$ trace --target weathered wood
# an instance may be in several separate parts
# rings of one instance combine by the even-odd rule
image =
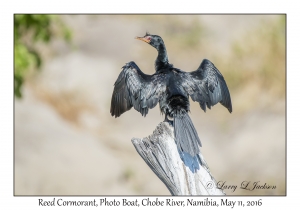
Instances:
[[[134,138],[133,137],[132,142],[138,152],[151,169],[167,187],[172,195],[226,195],[223,191],[217,188],[215,179],[211,175],[209,169],[201,153],[194,157],[177,149],[177,146],[174,139],[174,132],[173,127],[166,122],[161,122],[151,136],[142,139]]]

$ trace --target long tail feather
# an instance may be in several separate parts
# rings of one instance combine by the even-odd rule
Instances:
[[[200,153],[199,146],[201,147],[202,146],[196,130],[188,114],[186,112],[186,114],[179,116],[175,116],[174,119],[174,124],[175,138],[177,146],[181,151],[188,153],[192,156],[194,157],[195,155]]]

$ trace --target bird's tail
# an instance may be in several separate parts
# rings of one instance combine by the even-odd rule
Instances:
[[[168,105],[168,116],[172,117],[174,119],[173,120],[175,139],[178,149],[189,154],[194,157],[195,155],[200,153],[199,145],[201,148],[201,143],[196,130],[188,114],[189,108],[189,103],[188,98],[181,95],[176,95],[171,97],[170,97]]]
[[[184,115],[178,116],[174,116],[174,130],[176,143],[178,148],[182,151],[188,153],[192,156],[194,157],[195,155],[200,153],[199,146],[201,147],[202,146],[196,130],[188,114],[186,112]]]

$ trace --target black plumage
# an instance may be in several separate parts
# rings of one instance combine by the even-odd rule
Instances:
[[[185,72],[174,67],[169,63],[166,49],[161,36],[147,34],[143,37],[136,37],[157,49],[158,55],[155,64],[155,68],[156,72],[152,75],[147,75],[142,72],[136,64],[132,61],[125,65],[114,85],[114,90],[112,96],[110,112],[112,116],[118,117],[123,113],[129,110],[133,107],[144,116],[148,115],[148,110],[156,106],[159,101],[161,111],[166,117],[173,118],[176,144],[181,151],[186,152],[193,156],[199,153],[199,147],[201,143],[196,130],[188,114],[189,110],[189,96],[195,101],[199,102],[201,109],[206,110],[206,106],[210,108],[219,102],[228,109],[231,114],[232,107],[229,90],[222,75],[213,63],[206,59],[203,60],[198,69],[192,72]]]

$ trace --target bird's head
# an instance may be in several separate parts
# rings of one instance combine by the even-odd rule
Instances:
[[[161,45],[164,45],[164,43],[161,37],[157,35],[152,35],[147,32],[145,33],[147,34],[143,37],[136,37],[136,39],[143,41],[149,44],[158,50]]]

